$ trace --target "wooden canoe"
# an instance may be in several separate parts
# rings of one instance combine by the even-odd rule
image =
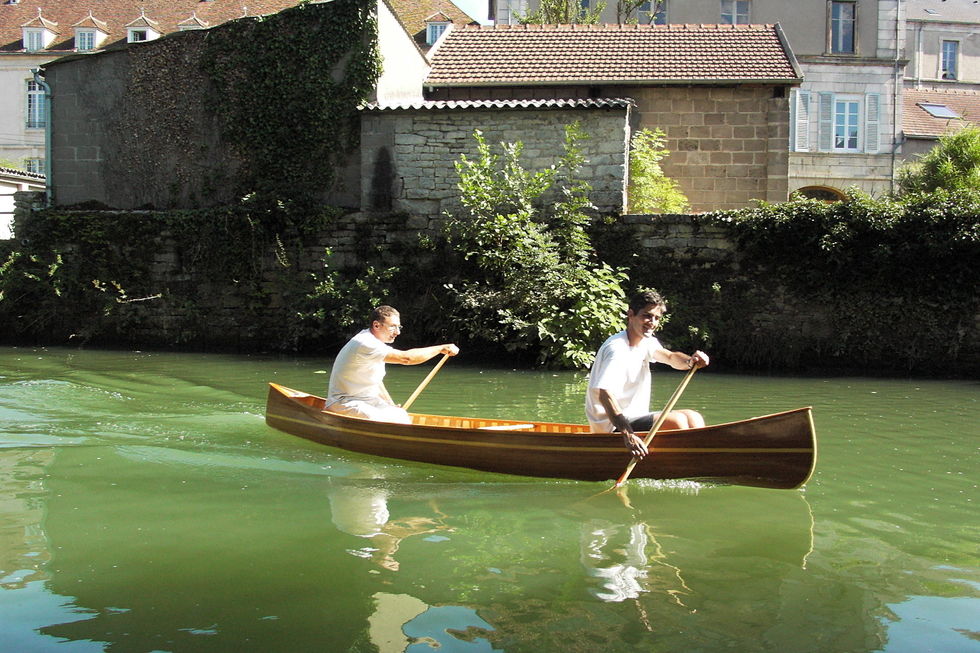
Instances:
[[[270,382],[265,422],[277,430],[350,451],[391,458],[515,475],[593,481],[617,479],[631,459],[619,434],[591,433],[587,425],[412,414],[412,425],[380,422],[323,411],[325,399]],[[800,488],[809,478],[815,465],[815,434],[810,407],[696,429],[660,431],[652,442],[651,451],[633,470],[633,478],[702,480],[717,483],[784,489]]]

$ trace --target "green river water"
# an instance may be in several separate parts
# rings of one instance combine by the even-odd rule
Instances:
[[[0,347],[0,652],[155,651],[571,652],[575,651],[980,652],[980,383],[975,381],[747,376],[704,371],[695,376],[680,403],[719,423],[812,404],[820,448],[816,472],[804,490],[791,491],[630,480],[626,503],[614,494],[594,497],[609,484],[527,479],[368,457],[335,450],[272,430],[263,421],[266,381],[323,394],[330,360]],[[446,364],[412,408],[422,412],[581,422],[585,374],[477,367],[463,356]],[[431,368],[389,366],[388,385],[394,397],[405,399]],[[664,402],[683,375],[664,368],[655,373],[655,405]]]

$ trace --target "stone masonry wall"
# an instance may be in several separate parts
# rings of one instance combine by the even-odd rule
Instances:
[[[629,107],[617,108],[542,109],[511,108],[438,110],[429,108],[365,111],[362,117],[362,208],[375,211],[394,210],[419,215],[438,216],[458,208],[458,178],[454,165],[464,153],[470,160],[478,156],[474,131],[481,130],[493,154],[501,154],[499,143],[523,143],[522,165],[526,170],[536,171],[554,165],[563,152],[564,126],[578,121],[589,138],[580,143],[587,160],[579,174],[592,185],[591,199],[602,212],[620,212],[624,209],[627,172],[627,157],[629,137]]]

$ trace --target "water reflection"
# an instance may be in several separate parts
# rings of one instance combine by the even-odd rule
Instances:
[[[337,483],[332,483],[328,495],[332,521],[337,528],[347,534],[367,539],[371,542],[370,546],[347,550],[353,555],[370,559],[379,566],[390,571],[398,571],[400,566],[395,556],[403,540],[409,537],[436,533],[451,530],[445,523],[445,515],[441,513],[434,500],[427,502],[432,515],[405,516],[391,521],[388,506],[388,490],[374,486],[361,486]]]

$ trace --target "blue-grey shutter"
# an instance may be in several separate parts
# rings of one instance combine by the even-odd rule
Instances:
[[[804,91],[797,91],[795,96],[794,111],[795,112],[794,121],[793,150],[800,152],[810,151],[810,92]]]
[[[865,98],[865,152],[870,153],[877,153],[880,148],[880,96],[877,94],[867,94]]]
[[[833,151],[833,107],[834,93],[819,93],[819,116],[818,149],[821,151]]]

